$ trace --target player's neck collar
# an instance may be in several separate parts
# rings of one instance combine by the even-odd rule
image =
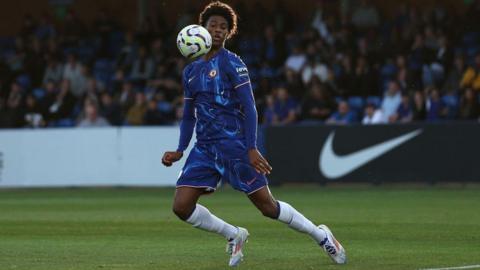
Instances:
[[[226,49],[224,47],[220,47],[216,52],[209,57],[207,59],[207,55],[206,55],[200,58],[204,61],[207,62],[216,57]]]

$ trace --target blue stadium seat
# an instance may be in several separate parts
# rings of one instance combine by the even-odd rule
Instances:
[[[107,59],[99,59],[94,63],[93,72],[95,78],[103,83],[107,86],[109,85],[112,78],[112,76],[114,72],[113,64],[111,60]]]
[[[93,59],[95,55],[95,51],[94,47],[90,46],[82,46],[77,49],[77,51],[78,57],[84,61],[89,61]]]
[[[457,95],[445,95],[442,97],[442,101],[449,110],[448,109],[448,113],[446,117],[448,119],[454,119],[456,116],[458,112],[459,106],[459,99]]]
[[[393,64],[387,64],[383,66],[380,71],[381,77],[384,79],[389,79],[393,78],[397,71],[397,69],[395,65]]]
[[[25,90],[29,88],[31,83],[31,81],[30,77],[26,74],[21,74],[23,75],[19,75],[16,79],[16,82]]]
[[[338,104],[343,101],[345,101],[345,99],[344,98],[340,96],[336,96],[335,99],[336,104]]]
[[[466,47],[466,53],[467,57],[471,57],[473,58],[480,50],[480,48],[477,46],[468,46],[470,47]]]
[[[469,47],[478,44],[478,40],[479,40],[480,33],[474,32],[468,32],[470,33],[466,33],[463,37],[463,43],[464,45]]]
[[[66,56],[73,53],[76,54],[77,52],[77,48],[73,47],[67,47],[69,48],[64,48],[63,51],[64,56]]]
[[[357,113],[361,113],[365,104],[365,102],[363,98],[359,96],[353,96],[348,98],[348,103],[351,109],[355,110]]]
[[[367,96],[366,103],[369,104],[374,104],[377,108],[380,107],[382,100],[382,98],[378,96],[369,96],[368,98]]]
[[[75,126],[75,124],[73,120],[69,118],[66,118],[58,120],[55,122],[55,126],[58,127],[71,127]]]
[[[32,93],[34,97],[38,100],[44,99],[43,98],[45,95],[45,90],[41,88],[36,88],[34,89],[33,89]]]

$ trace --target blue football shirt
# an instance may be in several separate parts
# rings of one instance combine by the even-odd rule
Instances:
[[[245,115],[242,108],[241,103],[236,91],[240,87],[250,83],[247,67],[240,58],[240,57],[224,48],[222,48],[215,56],[208,60],[202,58],[195,61],[186,66],[183,73],[184,98],[193,100],[197,119],[196,126],[197,143],[203,143],[226,139],[241,140],[245,139],[244,129],[245,121]]]

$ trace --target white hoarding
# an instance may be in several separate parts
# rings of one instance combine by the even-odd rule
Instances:
[[[161,157],[164,151],[176,149],[179,135],[179,127],[137,128],[126,128],[58,129],[26,130],[0,130],[0,187],[38,187],[61,186],[173,186],[186,158],[169,168],[164,167],[161,163]]]

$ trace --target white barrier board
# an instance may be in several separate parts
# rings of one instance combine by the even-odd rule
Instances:
[[[124,127],[122,128],[95,128],[83,129],[77,128],[63,129],[19,130],[0,130],[0,187],[31,187],[74,186],[174,186],[180,171],[188,154],[189,149],[182,160],[168,169],[161,164],[161,157],[164,151],[174,151],[177,147],[179,135],[179,127],[136,128]],[[191,143],[190,149],[193,144],[193,139]]]

